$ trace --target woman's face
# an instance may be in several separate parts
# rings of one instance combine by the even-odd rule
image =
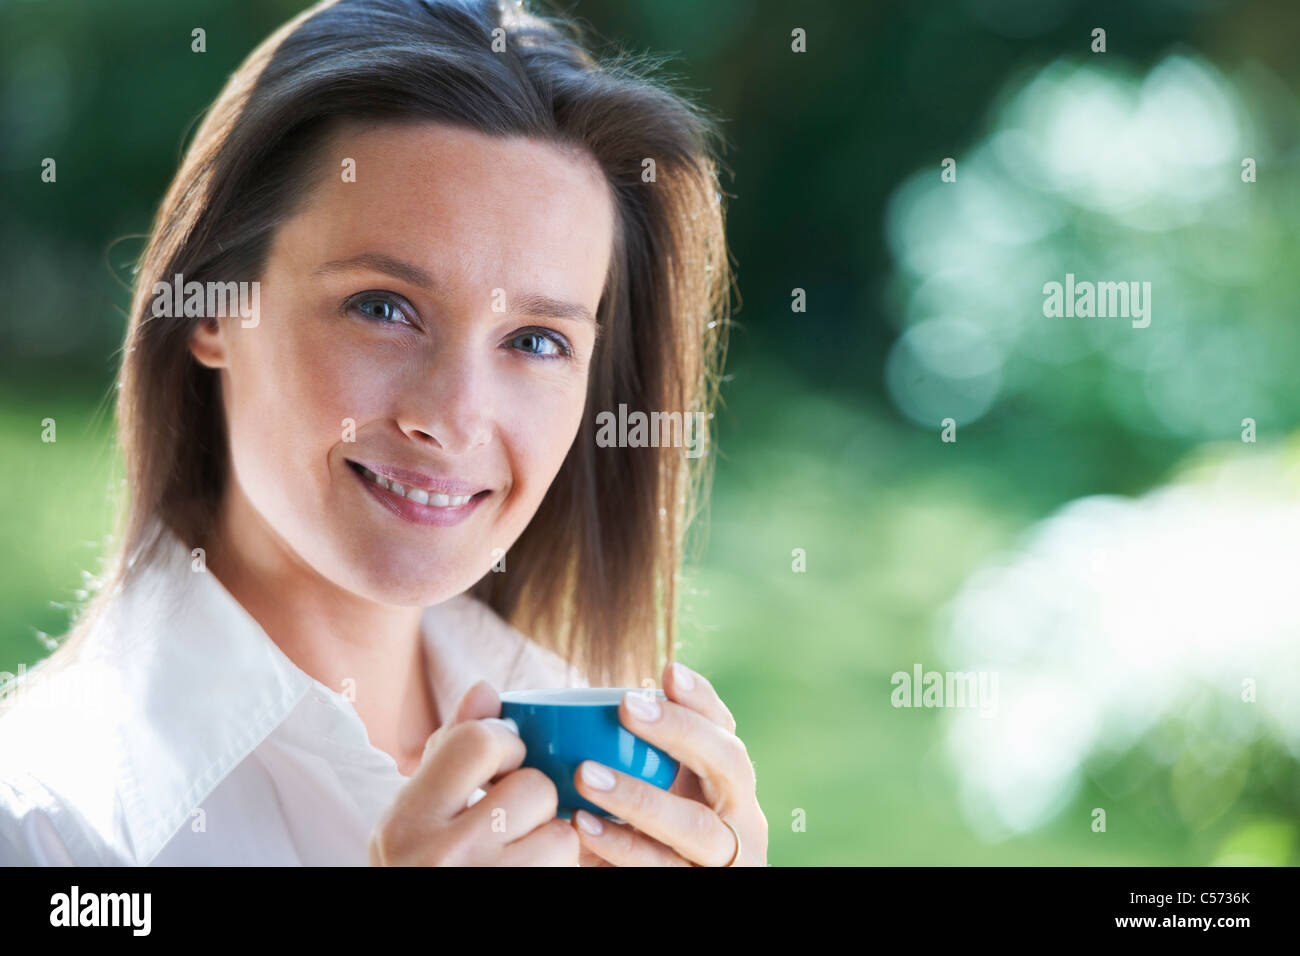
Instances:
[[[261,283],[259,322],[246,329],[238,317],[199,327],[190,346],[203,364],[219,368],[236,492],[252,505],[244,528],[230,529],[242,541],[282,547],[288,557],[351,592],[388,605],[436,605],[473,585],[520,536],[555,477],[579,429],[597,328],[594,321],[613,247],[614,211],[608,186],[594,161],[535,140],[498,138],[435,123],[344,126],[329,141],[308,199],[275,234]]]

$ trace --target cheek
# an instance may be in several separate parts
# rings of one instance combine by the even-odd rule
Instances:
[[[514,396],[500,417],[500,431],[510,458],[515,487],[514,494],[521,506],[528,506],[528,518],[540,503],[567,456],[580,426],[585,407],[586,375],[574,376],[563,382],[531,382],[525,393]]]
[[[260,327],[239,332],[245,337],[233,348],[226,405],[231,428],[230,440],[235,464],[249,498],[266,509],[282,513],[306,507],[325,498],[330,480],[328,454],[344,437],[345,419],[352,418],[360,429],[367,417],[363,406],[374,379],[354,352],[316,335],[308,335],[307,320],[292,316],[279,323],[268,319],[265,311]]]

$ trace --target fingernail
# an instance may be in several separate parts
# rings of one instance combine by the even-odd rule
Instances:
[[[519,730],[516,722],[511,718],[483,718],[483,720],[495,723],[500,724],[508,729],[517,736],[519,736]]]
[[[642,696],[641,692],[633,691],[626,693],[624,699],[630,712],[639,720],[649,722],[657,720],[660,716],[661,710],[657,700]]]
[[[591,761],[585,761],[581,766],[580,772],[585,783],[592,788],[599,790],[612,790],[615,785],[615,780],[611,772],[601,765]]]
[[[597,837],[603,833],[603,825],[600,820],[593,815],[583,810],[576,810],[575,814],[577,822],[580,828],[589,834]]]
[[[684,690],[688,691],[694,688],[694,679],[691,671],[684,665],[678,661],[674,661],[672,666],[674,679],[675,684]]]

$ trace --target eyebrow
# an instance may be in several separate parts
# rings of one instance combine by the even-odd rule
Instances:
[[[432,275],[425,270],[407,262],[379,253],[367,252],[346,258],[327,262],[314,271],[316,275],[334,274],[345,271],[367,269],[391,276],[428,290],[436,289],[437,285]],[[598,325],[595,315],[583,305],[538,294],[525,294],[514,298],[510,310],[511,314],[524,315],[545,318],[563,318],[576,319]]]

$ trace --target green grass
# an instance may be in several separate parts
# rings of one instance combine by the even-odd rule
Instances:
[[[20,395],[9,391],[0,396],[0,457],[5,463],[6,483],[0,499],[0,533],[6,543],[0,570],[0,670],[13,671],[20,661],[30,666],[47,652],[39,637],[65,633],[69,620],[69,605],[75,604],[86,585],[85,575],[99,574],[106,536],[112,531],[115,469],[111,440],[111,413],[99,414],[95,398],[29,389]],[[44,419],[54,419],[54,442],[43,442]]]

